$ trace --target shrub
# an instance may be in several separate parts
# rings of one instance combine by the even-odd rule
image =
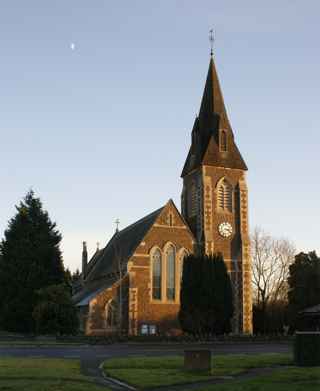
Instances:
[[[72,301],[69,289],[63,284],[58,285],[53,285],[38,291],[39,300],[33,312],[33,317],[35,321],[37,332],[43,334],[56,334],[60,335],[65,334],[77,334],[79,327],[79,320],[77,310]]]

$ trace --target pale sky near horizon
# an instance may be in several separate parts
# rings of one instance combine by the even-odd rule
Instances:
[[[0,239],[15,211],[14,207],[30,188],[34,189],[63,235],[62,247],[65,265],[74,270],[81,265],[81,243],[86,239],[91,256],[98,241],[104,246],[115,230],[114,221],[119,217],[122,228],[158,208],[171,197],[179,208],[182,183],[180,176],[190,143],[190,131],[199,108],[209,61],[208,30],[215,29],[215,60],[227,108],[238,146],[248,166],[250,227],[259,226],[275,236],[288,238],[302,251],[320,250],[319,231],[320,209],[320,154],[320,77],[319,24],[320,4],[317,0],[223,1],[164,0],[160,1],[55,0],[0,0],[0,137],[0,195]]]

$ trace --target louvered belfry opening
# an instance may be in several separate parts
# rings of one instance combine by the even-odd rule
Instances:
[[[223,179],[223,181],[219,184],[218,191],[218,208],[223,211],[232,212],[232,208],[233,204],[232,199],[232,192],[233,192],[231,184],[225,179]]]

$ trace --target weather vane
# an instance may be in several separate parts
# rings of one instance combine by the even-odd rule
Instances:
[[[116,232],[120,231],[119,230],[120,221],[118,218],[115,222],[116,226]]]
[[[214,39],[215,41],[214,37],[214,33],[212,28],[209,32],[209,38],[211,50],[210,51],[210,55],[213,56],[213,51]]]

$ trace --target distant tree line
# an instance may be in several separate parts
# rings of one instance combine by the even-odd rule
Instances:
[[[305,327],[301,321],[301,317],[300,312],[309,307],[320,304],[320,259],[315,252],[297,254],[294,246],[289,240],[275,238],[257,227],[251,236],[252,264],[253,304],[253,323],[254,333],[266,334],[283,333],[292,332],[297,329]]]

